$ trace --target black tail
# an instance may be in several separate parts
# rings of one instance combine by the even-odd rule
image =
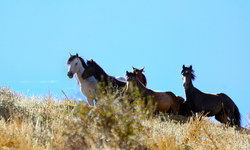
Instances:
[[[239,127],[241,126],[241,116],[238,108],[234,102],[233,103],[232,99],[225,94],[224,93],[220,93],[217,95],[222,96],[223,100],[224,108],[224,110],[226,114],[230,119],[230,124],[231,126],[235,125]]]
[[[241,125],[241,116],[238,108],[235,104],[234,115],[235,116],[233,121],[233,125],[237,125],[239,128]]]

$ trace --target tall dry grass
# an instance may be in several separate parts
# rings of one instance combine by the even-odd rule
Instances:
[[[163,119],[159,117],[152,117],[152,106],[142,107],[143,101],[136,94],[131,97],[126,97],[114,95],[105,95],[100,99],[95,107],[86,106],[83,102],[72,99],[64,98],[59,98],[50,94],[42,96],[28,97],[22,93],[18,93],[6,87],[0,87],[0,149],[70,149],[143,149],[164,150],[169,149],[173,150],[204,149],[249,149],[250,145],[250,137],[249,133],[236,130],[223,124],[211,122],[208,118],[198,116],[188,121],[185,117],[171,116],[167,116]],[[130,106],[130,99],[134,99],[133,104]]]

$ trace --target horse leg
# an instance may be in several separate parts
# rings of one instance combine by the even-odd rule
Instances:
[[[187,116],[189,121],[194,121],[196,119],[194,118],[196,114],[191,110],[189,109],[187,109]]]
[[[179,110],[179,106],[177,106],[173,104],[173,106],[172,104],[170,108],[172,111],[173,115],[178,115]]]
[[[94,105],[93,102],[94,98],[88,97],[86,97],[88,105],[93,106]]]
[[[227,124],[229,121],[227,118],[227,114],[225,112],[223,108],[219,113],[215,115],[215,119],[220,122],[223,123]]]

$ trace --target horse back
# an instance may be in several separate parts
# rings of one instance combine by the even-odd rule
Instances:
[[[186,94],[186,98],[187,98],[185,103],[186,103],[187,108],[189,111],[198,112],[204,111],[205,115],[207,113],[209,113],[208,116],[216,114],[221,110],[222,106],[222,101],[221,97],[217,94],[213,94],[202,92],[199,90],[195,88],[195,90],[187,95],[187,92]]]
[[[116,77],[109,76],[107,80],[106,78],[106,82],[108,82],[105,84],[110,85],[109,83],[111,83],[113,87],[116,87],[121,88],[125,87],[126,83],[126,81],[122,81],[115,78]]]
[[[168,91],[154,91],[152,90],[147,93],[152,93],[150,94],[154,96],[152,97],[156,100],[154,101],[167,101],[169,103],[173,103],[173,98],[174,100],[175,96],[172,92]]]
[[[228,101],[232,102],[233,103],[232,99],[230,97],[223,93],[219,93],[215,94],[217,95],[221,98],[223,102]]]
[[[173,92],[169,91],[165,91],[163,92],[158,92],[161,93],[161,97],[159,98],[161,98],[160,103],[161,101],[162,105],[164,104],[170,106],[172,110],[173,109],[175,109],[171,111],[178,111],[180,106],[180,102],[178,100],[176,96]]]
[[[173,102],[174,103],[175,103],[179,102],[176,96],[173,92],[169,91],[165,91],[166,94],[170,96],[170,97]]]
[[[149,89],[145,91],[145,95],[147,95],[147,103],[151,98],[153,105],[155,105],[154,111],[157,112],[168,112],[170,108],[171,104],[169,96],[164,92],[160,91],[154,91],[150,89]]]
[[[218,93],[217,95],[220,97],[223,104],[223,107],[226,109],[232,109],[232,111],[235,107],[236,106],[232,99],[230,97],[223,93]]]

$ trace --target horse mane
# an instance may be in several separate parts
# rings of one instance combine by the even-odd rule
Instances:
[[[86,64],[84,60],[82,59],[84,58],[78,57],[80,60],[84,68],[86,68],[87,65]]]
[[[142,74],[143,80],[145,87],[147,85],[147,81],[145,76],[146,75]]]
[[[73,55],[68,59],[67,64],[71,64],[69,63],[76,58],[79,58],[84,68],[86,68],[87,65],[86,64],[82,57],[80,57],[77,55]]]
[[[93,66],[93,67],[95,71],[94,75],[92,75],[96,78],[97,82],[102,81],[107,85],[109,84],[109,82],[114,86],[123,87],[127,84],[126,83],[125,81],[121,81],[112,76],[108,75],[101,66],[98,65],[95,61],[91,59],[92,60],[88,60],[87,63],[88,66],[87,67]],[[87,68],[85,71],[88,70]]]
[[[195,77],[194,71],[195,70],[191,69],[191,79],[194,80],[195,80],[196,76]]]
[[[95,62],[97,61],[95,61],[91,59],[92,60],[87,60],[87,64],[88,66],[91,62],[91,65],[93,65],[97,67],[96,70],[98,68],[99,71],[108,76],[109,76],[103,69],[100,65],[97,65],[99,64]]]

